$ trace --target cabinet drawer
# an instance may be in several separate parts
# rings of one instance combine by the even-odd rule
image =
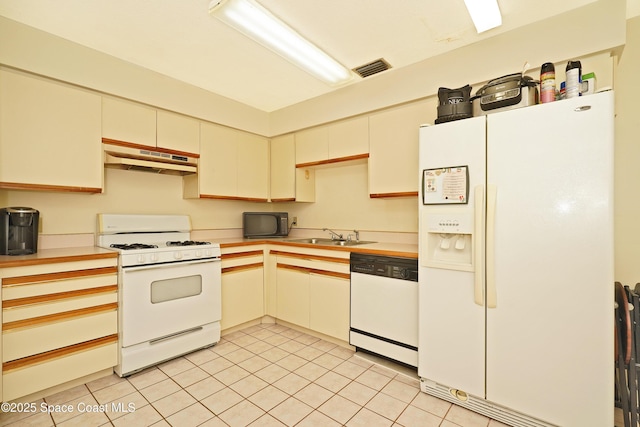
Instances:
[[[7,401],[24,396],[115,366],[117,362],[117,336],[112,336],[102,339],[43,355],[40,360],[35,360],[31,363],[21,366],[10,363],[3,365],[3,400]]]
[[[117,284],[117,267],[107,267],[103,268],[86,270],[24,276],[6,277],[2,279],[2,297],[3,301],[64,292],[108,286]]]
[[[97,292],[86,296],[77,296],[82,292],[70,292],[5,301],[3,306],[2,317],[3,323],[15,322],[21,320],[60,313],[117,302],[117,287],[113,286],[92,289],[88,290]]]
[[[4,323],[3,328],[2,340],[3,348],[2,361],[5,362],[46,352],[117,333],[117,311],[112,305],[103,306],[106,311],[88,315],[82,315],[67,320],[45,323],[5,330],[4,327],[23,322]],[[44,316],[44,317],[32,319],[26,321],[49,318],[53,316]]]

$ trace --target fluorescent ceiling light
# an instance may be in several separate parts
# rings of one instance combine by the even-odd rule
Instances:
[[[342,84],[352,79],[353,73],[303,37],[253,0],[212,0],[209,6],[209,13],[257,42],[270,49],[316,77],[332,85]]]
[[[477,32],[480,33],[499,26],[502,24],[501,14],[498,5],[497,0],[464,0],[467,8],[476,28]]]

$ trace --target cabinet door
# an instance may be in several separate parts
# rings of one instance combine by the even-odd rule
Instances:
[[[272,201],[295,200],[296,169],[295,166],[295,139],[293,134],[272,138],[270,145],[270,175],[271,179],[270,186],[270,196]]]
[[[264,201],[268,201],[269,183],[269,149],[268,140],[262,137],[244,132],[238,132],[237,146],[238,166],[238,174],[237,178],[238,186],[236,195],[241,198]]]
[[[278,267],[276,274],[277,288],[276,305],[277,318],[289,322],[305,327],[309,328],[309,273]]]
[[[263,280],[264,268],[252,268],[224,273],[222,276],[222,313],[221,326],[222,330],[256,319],[261,318],[264,314],[264,293]]]
[[[156,147],[156,110],[144,105],[108,97],[102,97],[102,137],[119,141],[127,142],[144,145],[151,147]]]
[[[369,121],[370,129],[369,192],[372,197],[390,195],[417,195],[419,178],[418,167],[418,153],[419,131],[420,125],[426,123],[429,116],[430,107],[436,112],[436,105],[432,107],[425,102],[421,102],[370,116]]]
[[[189,117],[165,111],[157,110],[157,147],[174,150],[188,154],[199,154],[199,142],[200,136],[199,121]]]
[[[309,328],[322,333],[345,341],[349,341],[350,311],[350,283],[348,279],[339,278],[316,274],[310,274],[309,283],[310,306],[309,309]]]
[[[369,121],[368,117],[361,117],[359,118],[347,120],[330,125],[328,132],[328,155],[329,159],[334,159],[369,153]]]
[[[312,163],[329,159],[328,158],[328,126],[321,126],[298,132],[295,135],[296,164]]]
[[[103,172],[101,141],[101,96],[83,90],[10,71],[0,71],[0,183],[23,184],[27,186],[61,186],[73,191],[101,192]]]
[[[232,197],[236,195],[238,185],[237,181],[238,169],[237,134],[234,130],[224,127],[206,123],[201,123],[201,141],[198,177],[200,195],[223,196]]]

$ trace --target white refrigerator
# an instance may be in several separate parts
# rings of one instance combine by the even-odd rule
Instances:
[[[514,426],[604,427],[613,425],[614,398],[613,151],[613,92],[606,92],[420,128],[419,260],[419,371],[421,390]]]

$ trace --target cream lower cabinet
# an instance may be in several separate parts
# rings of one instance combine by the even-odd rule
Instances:
[[[349,342],[350,309],[350,280],[345,277],[336,277],[328,275],[310,273],[309,278],[309,328],[322,333]]]
[[[328,251],[313,251],[306,253],[279,251],[271,251],[271,254],[276,256],[276,318],[283,320],[344,341],[348,341],[350,296],[349,263],[348,253],[339,253]]]
[[[286,265],[278,265],[277,269],[276,278],[277,295],[276,300],[276,318],[307,328],[309,328],[310,296],[309,275],[307,271]]]
[[[0,189],[13,189],[67,191],[86,193],[101,193],[103,185],[103,171],[101,137],[101,99],[100,95],[60,83],[10,70],[0,69]]]
[[[2,291],[2,400],[7,401],[34,394],[111,368],[117,364],[117,346],[118,338],[117,313],[118,307],[117,258],[110,256],[87,260],[0,269]]]
[[[222,312],[221,329],[225,330],[263,317],[265,313],[264,270],[263,249],[245,249],[241,247],[228,249],[224,249],[222,255]]]

